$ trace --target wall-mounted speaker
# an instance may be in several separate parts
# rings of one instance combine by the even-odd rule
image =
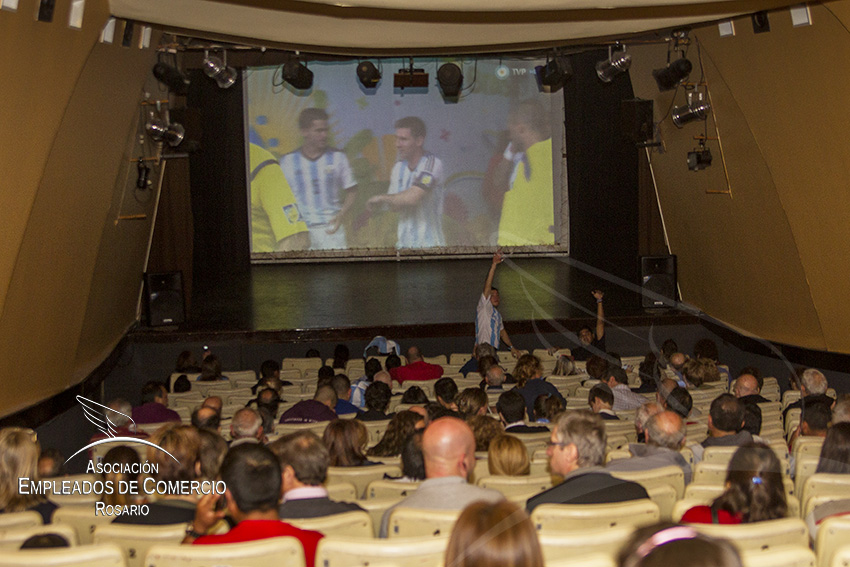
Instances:
[[[145,274],[145,294],[149,326],[177,325],[185,322],[184,298],[182,280],[182,272],[149,273]]]
[[[640,258],[641,266],[642,308],[653,308],[670,307],[672,302],[677,301],[677,264],[675,255],[667,255],[663,256],[644,256]]]

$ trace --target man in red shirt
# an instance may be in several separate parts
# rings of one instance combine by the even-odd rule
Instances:
[[[229,450],[220,469],[220,474],[227,487],[223,496],[211,494],[203,496],[197,506],[193,523],[189,525],[183,543],[192,543],[197,545],[210,544],[237,543],[284,536],[296,537],[303,546],[307,567],[314,567],[317,543],[324,536],[319,532],[300,529],[279,520],[278,505],[281,495],[281,470],[278,460],[270,450],[260,444],[243,444]],[[207,531],[227,514],[237,523],[229,532],[218,535],[205,535]],[[216,510],[216,501],[224,497],[226,504],[226,510]]]
[[[407,353],[408,365],[392,369],[391,374],[393,379],[401,383],[408,380],[415,381],[422,381],[438,379],[443,375],[443,368],[439,365],[431,364],[424,361],[422,353],[418,347],[413,346],[408,349]]]

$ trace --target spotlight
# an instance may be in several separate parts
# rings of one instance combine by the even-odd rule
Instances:
[[[447,63],[440,66],[437,72],[437,79],[443,94],[444,98],[452,98],[456,99],[459,95],[462,88],[463,76],[461,69],[457,64],[451,63]]]
[[[177,123],[169,123],[165,120],[152,114],[145,127],[147,133],[154,141],[159,142],[165,141],[172,147],[176,147],[183,141],[185,134],[185,130],[183,126]]]
[[[698,93],[697,99],[695,101],[691,93],[689,93],[687,104],[681,106],[675,107],[672,112],[672,121],[678,128],[682,128],[686,124],[695,120],[706,120],[710,110],[710,106],[707,102],[703,101],[702,93]]]
[[[548,92],[555,92],[562,88],[566,82],[573,74],[572,66],[566,57],[555,56],[552,60],[547,61],[546,65],[536,67],[535,70],[539,84],[543,87],[548,87]]]
[[[599,78],[602,82],[610,83],[615,76],[628,70],[631,64],[631,55],[625,51],[625,46],[621,52],[614,54],[609,46],[609,50],[608,59],[596,62],[596,71]]]
[[[294,59],[287,62],[283,65],[283,79],[297,89],[302,90],[311,89],[313,82],[313,72],[309,70],[306,66],[299,61]]]
[[[409,58],[409,68],[403,68],[394,74],[394,88],[398,89],[411,88],[428,88],[429,76],[423,69],[418,68],[414,68],[414,58]]]
[[[709,148],[701,147],[690,152],[688,152],[687,161],[689,170],[694,171],[698,171],[706,168],[710,166],[712,162],[712,156]]]
[[[180,95],[186,95],[188,92],[188,88],[190,81],[185,75],[176,68],[166,64],[159,62],[153,66],[153,74],[157,79],[161,83],[168,87],[174,93]]]
[[[359,63],[356,71],[358,79],[365,88],[375,88],[382,77],[381,73],[371,61],[364,61]]]
[[[226,89],[232,86],[237,81],[237,71],[231,67],[227,66],[226,59],[226,52],[224,52],[224,60],[214,56],[209,56],[205,51],[205,58],[203,62],[204,73],[209,77],[215,80],[220,88]]]
[[[692,65],[690,61],[684,58],[681,58],[674,61],[664,68],[654,70],[652,74],[656,81],[660,91],[665,91],[674,89],[677,85],[687,77],[692,69]]]

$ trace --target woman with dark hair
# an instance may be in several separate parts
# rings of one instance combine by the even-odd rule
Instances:
[[[323,434],[323,440],[329,452],[329,466],[338,467],[367,466],[380,464],[366,459],[365,451],[368,440],[368,431],[361,421],[350,419],[339,419],[329,423]]]
[[[184,350],[178,356],[175,367],[175,373],[198,373],[202,370],[198,365],[194,354],[188,350]]]
[[[742,567],[742,561],[735,547],[727,540],[714,538],[700,533],[690,527],[666,523],[653,525],[637,529],[621,549],[617,556],[617,567]]]
[[[750,523],[783,518],[787,516],[787,504],[779,459],[770,447],[761,443],[751,443],[738,448],[729,463],[724,492],[709,506],[696,506],[687,511],[680,520],[684,523],[712,523],[729,524]]]
[[[425,480],[425,474],[424,457],[422,451],[422,444],[423,430],[420,429],[413,432],[404,442],[401,453],[402,477],[394,480],[402,482],[411,482]]]
[[[405,404],[420,404],[420,405],[429,403],[428,397],[422,389],[418,386],[411,386],[404,391],[400,403]]]
[[[422,416],[415,412],[406,410],[398,412],[390,421],[382,439],[373,447],[367,451],[367,455],[371,456],[386,457],[392,457],[400,455],[406,439],[415,431],[415,427],[418,422],[422,420]]]
[[[355,419],[363,421],[384,421],[392,418],[394,414],[386,414],[392,395],[391,388],[385,383],[376,381],[370,384],[366,389],[364,395],[364,399],[366,411],[360,411],[356,414]]]
[[[850,423],[839,423],[829,427],[822,447],[818,464],[815,473],[842,474],[850,474]]]
[[[215,354],[209,353],[204,359],[201,364],[201,373],[197,380],[198,381],[216,381],[227,380],[228,378],[222,375],[221,363],[219,358]]]
[[[104,492],[101,496],[101,500],[108,505],[124,505],[140,503],[141,497],[118,490],[119,482],[139,481],[140,474],[130,474],[120,471],[129,470],[132,466],[141,467],[141,460],[136,450],[126,445],[120,445],[110,449],[103,457],[103,465],[110,465],[109,472],[103,473],[103,480],[110,482],[115,489],[111,494]],[[113,472],[116,468],[122,469],[118,472]]]
[[[495,503],[474,502],[465,508],[459,517],[454,527],[446,550],[445,565],[455,567],[543,567],[543,555],[534,526],[526,512],[513,503],[503,500]]]
[[[350,352],[348,347],[343,344],[337,344],[334,349],[333,362],[332,367],[335,369],[345,369],[350,356]]]
[[[562,402],[566,405],[566,401],[563,396],[556,387],[542,379],[543,368],[540,359],[533,355],[527,354],[520,356],[513,371],[514,377],[517,381],[516,391],[522,395],[525,401],[527,414],[530,417],[534,416],[534,405],[535,401],[539,395],[544,394],[557,397]]]

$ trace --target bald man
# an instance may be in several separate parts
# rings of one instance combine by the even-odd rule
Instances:
[[[396,507],[448,510],[461,510],[474,501],[498,502],[504,497],[496,490],[481,488],[467,483],[475,465],[475,440],[471,429],[464,421],[451,417],[444,417],[430,423],[423,434],[422,447],[426,478],[415,492],[384,512],[381,524],[380,537],[387,537],[390,516]]]
[[[669,360],[670,364],[669,368],[673,371],[676,376],[676,380],[681,387],[688,387],[682,372],[686,362],[687,362],[687,357],[682,353],[676,352],[671,355]]]
[[[734,394],[745,406],[745,420],[744,429],[748,431],[753,435],[758,435],[760,431],[762,423],[762,414],[761,409],[758,404],[770,401],[760,395],[760,389],[758,380],[753,374],[742,374],[736,380],[733,390]]]
[[[392,377],[401,384],[407,381],[424,381],[437,379],[441,377],[443,373],[442,366],[425,362],[421,350],[415,346],[411,346],[407,352],[408,365],[395,368],[391,371]]]
[[[633,456],[627,459],[617,459],[608,463],[606,468],[611,471],[642,471],[674,465],[679,466],[684,472],[686,485],[691,481],[692,472],[690,463],[678,452],[685,444],[686,425],[681,416],[671,411],[664,411],[651,416],[647,421],[644,428],[646,443],[634,443],[629,445],[629,450]]]

